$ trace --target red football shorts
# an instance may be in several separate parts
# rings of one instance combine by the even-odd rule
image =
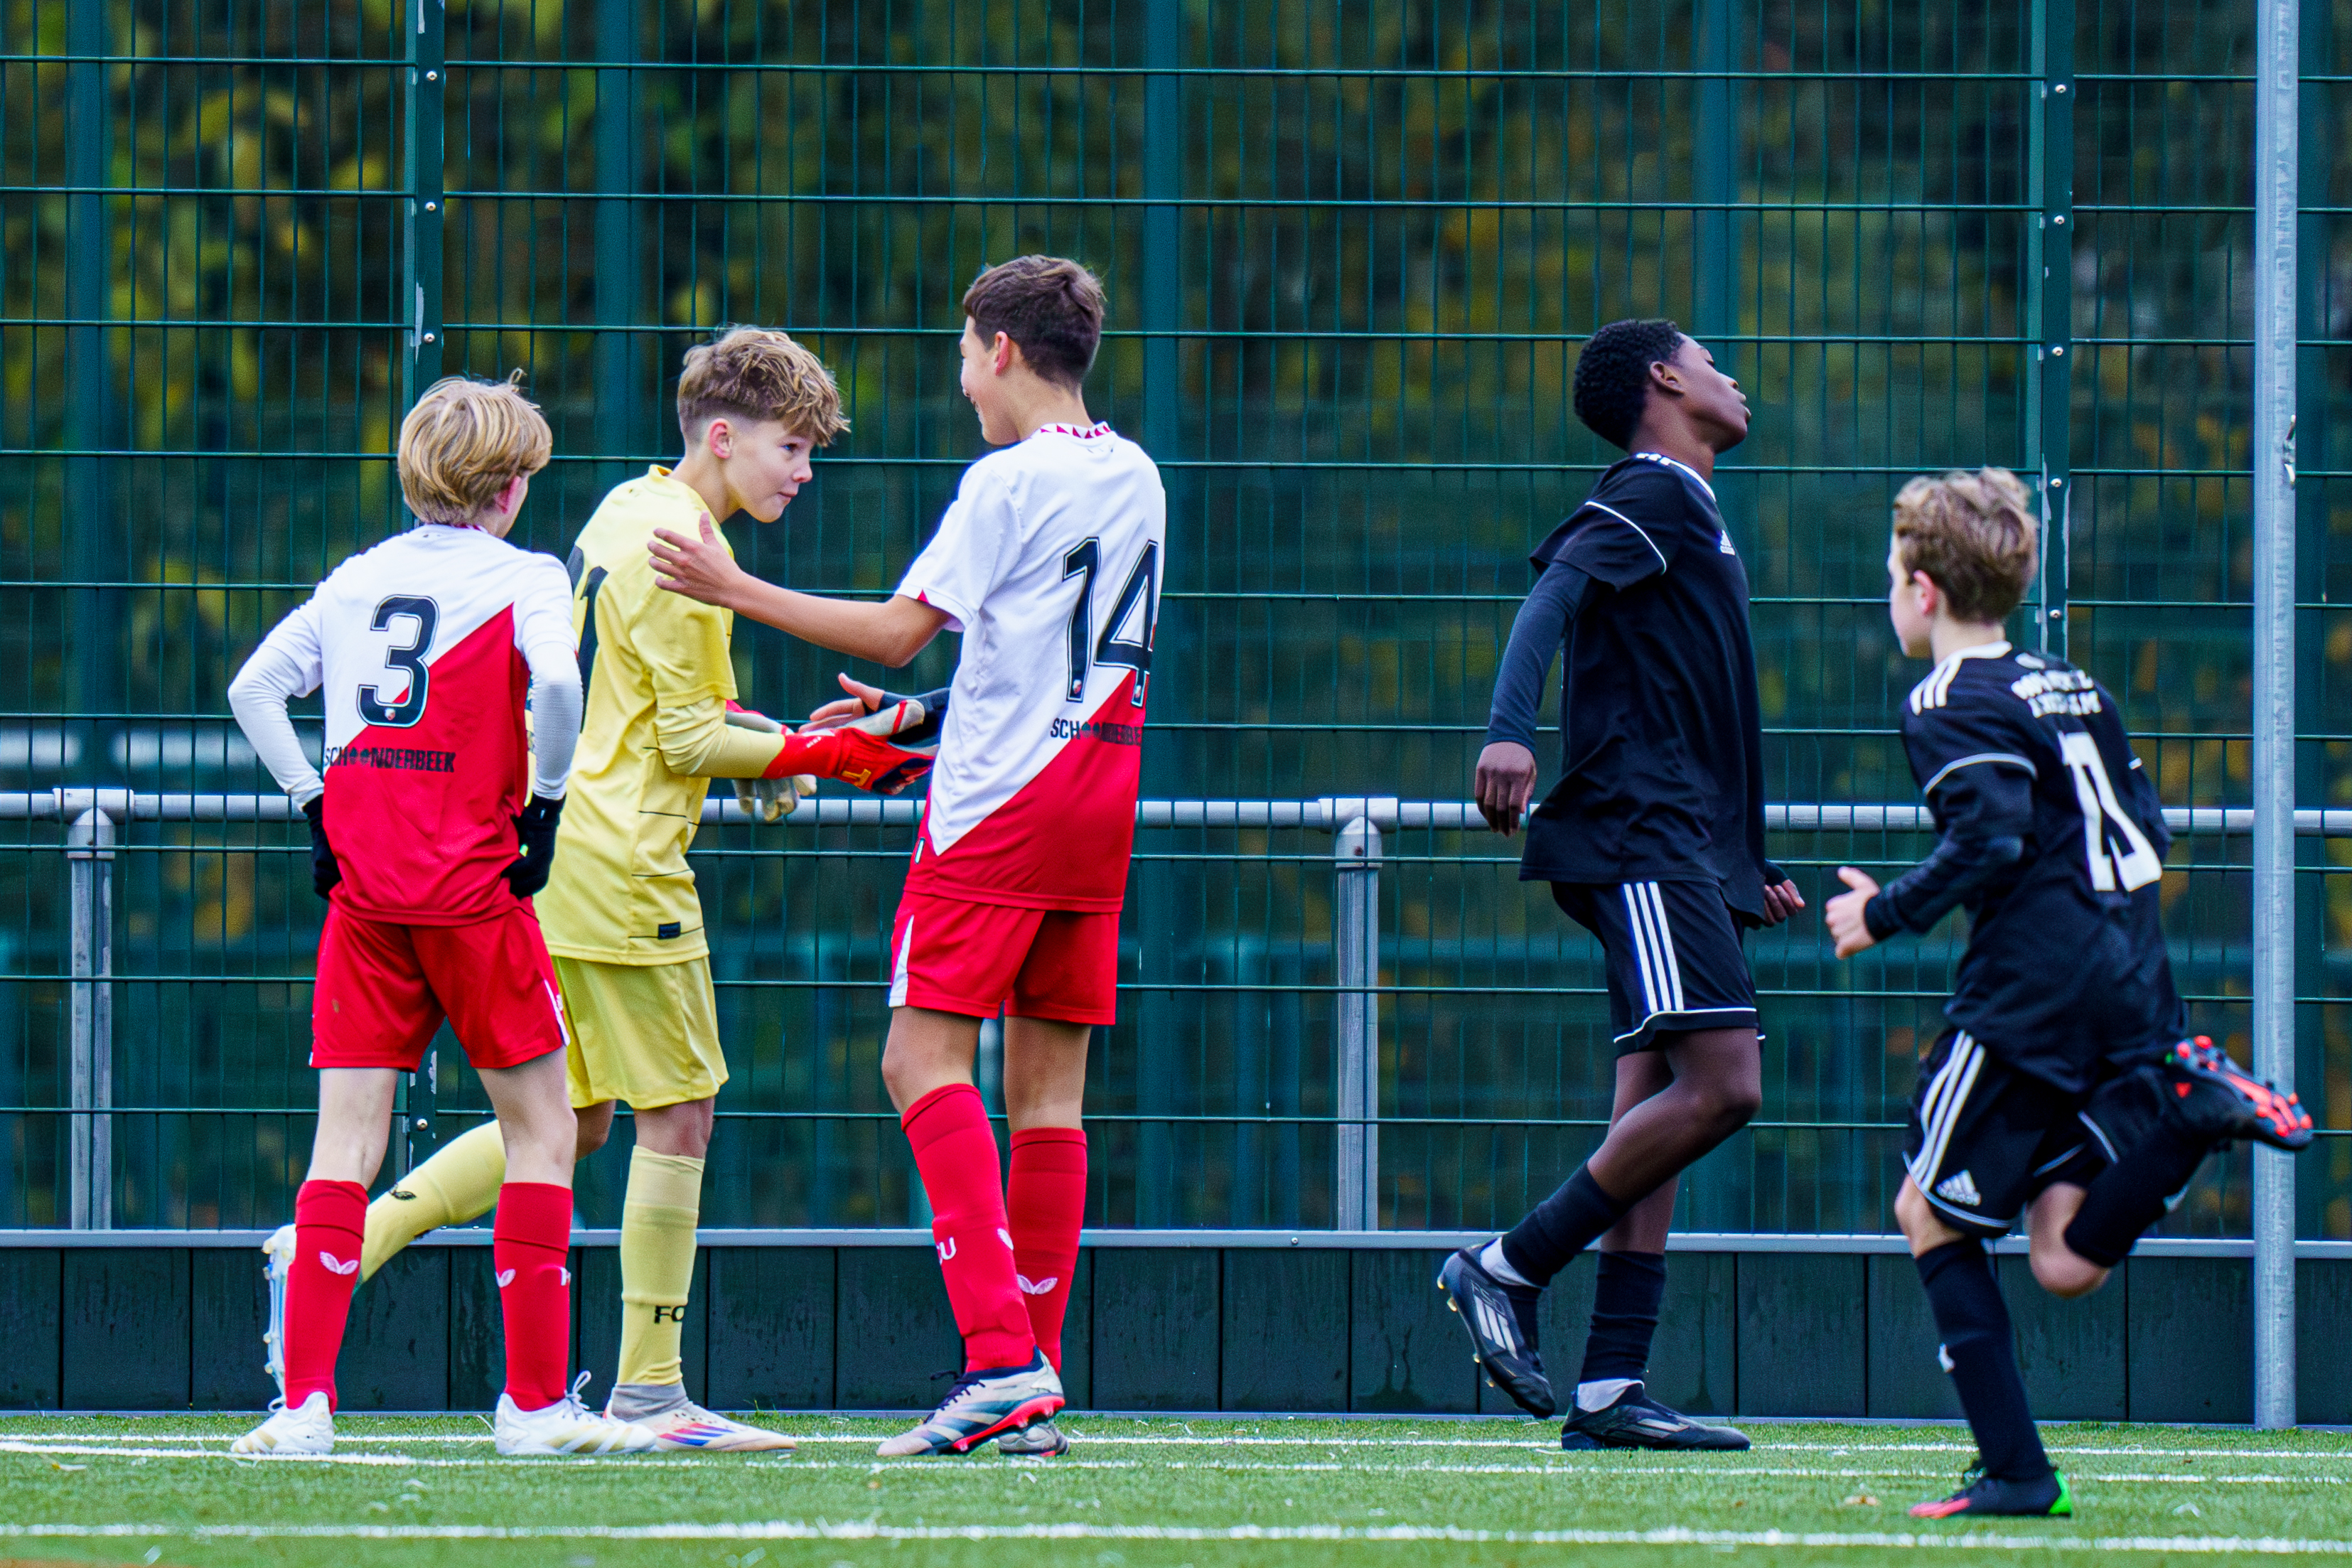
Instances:
[[[568,1037],[551,963],[535,915],[520,905],[488,920],[458,926],[422,926],[371,921],[331,905],[320,942],[312,1008],[314,1068],[383,1068],[413,1072],[446,1017],[476,1068],[509,1068],[565,1047]]]
[[[1048,910],[977,903],[933,895],[907,893],[898,906],[892,939],[893,970],[888,1003],[985,1018],[1008,1011],[1013,1016],[1093,1025],[1115,1024],[1118,912]]]

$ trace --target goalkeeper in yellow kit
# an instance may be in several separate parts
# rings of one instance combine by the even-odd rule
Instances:
[[[721,523],[739,510],[772,522],[811,478],[810,455],[846,427],[835,383],[815,357],[782,332],[745,328],[688,353],[677,405],[687,452],[674,469],[656,467],[612,490],[583,530],[569,560],[585,709],[552,875],[536,904],[571,1027],[567,1064],[581,1158],[603,1146],[618,1100],[632,1106],[636,1128],[620,1239],[623,1316],[619,1369],[607,1409],[654,1432],[664,1448],[731,1450],[790,1447],[786,1437],[708,1412],[685,1395],[680,1351],[715,1097],[728,1077],[718,1032],[702,912],[687,858],[712,778],[737,780],[739,798],[770,822],[792,809],[818,775],[902,787],[927,769],[929,757],[894,746],[871,722],[797,735],[739,706],[730,650],[732,614],[657,589],[646,546],[657,527],[696,536],[704,514]],[[363,1278],[426,1230],[476,1218],[493,1204],[505,1167],[497,1125],[488,1122],[451,1142],[369,1206],[362,1257]],[[281,1269],[273,1237],[272,1279]]]

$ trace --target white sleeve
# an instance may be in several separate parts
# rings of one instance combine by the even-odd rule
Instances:
[[[515,607],[515,644],[530,668],[530,702],[531,714],[532,795],[551,800],[564,795],[585,706],[572,626],[569,576],[552,557],[537,557]]]
[[[961,633],[979,616],[980,607],[1017,562],[1020,530],[1018,508],[1002,479],[984,465],[976,465],[966,473],[934,536],[909,568],[897,592],[946,613],[950,629]]]
[[[305,807],[323,793],[323,778],[310,763],[287,713],[287,700],[316,691],[322,679],[322,657],[315,597],[293,610],[269,633],[232,681],[226,692],[233,714],[257,756],[298,807]]]

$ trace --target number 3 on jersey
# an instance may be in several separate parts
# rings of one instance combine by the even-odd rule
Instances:
[[[1081,702],[1092,664],[1129,668],[1137,672],[1132,705],[1145,707],[1157,614],[1158,543],[1147,542],[1135,562],[1097,639],[1093,637],[1092,592],[1100,560],[1099,540],[1089,538],[1064,556],[1063,581],[1083,574],[1084,580],[1067,626],[1069,676],[1066,700]],[[1122,641],[1119,634],[1139,616],[1141,622],[1136,638]]]
[[[2075,731],[2060,734],[2062,755],[2073,776],[2084,821],[2090,875],[2096,891],[2132,890],[2160,880],[2163,864],[2141,829],[2121,805],[2094,737],[2088,731]],[[2123,853],[2110,855],[2118,847]]]
[[[381,700],[378,686],[362,686],[357,689],[357,707],[362,718],[370,725],[396,728],[414,727],[423,717],[428,695],[429,669],[423,656],[432,644],[440,607],[429,597],[394,595],[380,601],[372,616],[370,630],[386,631],[395,618],[409,617],[415,624],[415,637],[405,646],[390,647],[384,657],[387,668],[407,676],[405,694],[388,705]]]

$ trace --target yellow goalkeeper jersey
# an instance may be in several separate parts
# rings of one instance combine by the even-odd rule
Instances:
[[[583,724],[549,884],[534,903],[550,952],[571,959],[648,966],[698,959],[708,951],[695,879],[685,858],[701,816],[710,780],[674,773],[665,761],[656,725],[658,711],[737,695],[730,655],[732,613],[661,589],[651,569],[646,543],[658,527],[693,539],[707,506],[697,492],[659,466],[610,491],[583,530],[568,561],[584,693]]]

